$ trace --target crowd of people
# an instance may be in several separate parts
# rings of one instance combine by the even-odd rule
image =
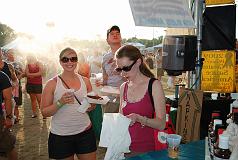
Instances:
[[[14,146],[16,140],[10,131],[13,123],[18,123],[20,119],[19,114],[18,107],[22,105],[22,78],[26,78],[25,87],[26,91],[29,95],[32,109],[32,118],[37,118],[37,111],[40,111],[44,119],[48,117],[52,117],[48,142],[48,153],[50,159],[73,159],[75,155],[81,160],[95,160],[97,147],[95,135],[90,118],[88,114],[96,108],[96,104],[90,104],[84,99],[92,90],[92,86],[90,82],[91,73],[98,73],[102,72],[102,81],[96,80],[96,86],[110,86],[120,88],[120,96],[109,95],[110,101],[106,104],[102,106],[104,113],[120,113],[130,119],[131,123],[128,129],[131,137],[131,143],[130,147],[131,153],[126,155],[129,157],[141,153],[155,150],[153,131],[155,129],[163,129],[165,126],[165,97],[161,82],[162,71],[160,70],[158,75],[155,76],[146,65],[146,61],[139,49],[130,45],[123,46],[120,29],[118,26],[112,26],[107,31],[106,36],[106,40],[111,50],[100,58],[95,60],[93,56],[88,58],[94,63],[89,64],[82,53],[77,53],[75,49],[67,47],[60,52],[58,60],[59,64],[62,68],[61,72],[55,71],[45,85],[43,79],[45,72],[45,67],[37,58],[32,55],[27,56],[27,60],[25,66],[15,61],[15,51],[11,49],[4,53],[7,62],[3,61],[3,51],[0,52],[0,104],[4,104],[0,108],[0,152],[5,152],[9,160],[17,160],[17,155]],[[158,77],[153,83],[152,101],[148,91],[148,87],[151,80]],[[83,106],[88,108],[82,111]]]

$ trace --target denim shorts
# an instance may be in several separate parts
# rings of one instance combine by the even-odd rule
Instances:
[[[48,144],[48,148],[49,158],[52,159],[63,159],[71,156],[75,154],[85,154],[89,153],[94,152],[97,150],[96,144],[96,140],[94,132],[92,128],[91,126],[91,128],[81,133],[74,135],[64,136],[56,135],[52,133],[49,134]]]

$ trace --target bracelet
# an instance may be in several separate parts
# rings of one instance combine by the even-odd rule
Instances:
[[[58,100],[56,103],[57,110],[58,109],[59,109],[65,104],[63,104]]]

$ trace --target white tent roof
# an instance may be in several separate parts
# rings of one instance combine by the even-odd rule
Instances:
[[[142,44],[137,42],[128,42],[124,44],[131,45],[132,45],[136,47],[144,47],[146,46]]]

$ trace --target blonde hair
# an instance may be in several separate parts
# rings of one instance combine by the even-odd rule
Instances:
[[[68,47],[64,49],[60,52],[59,58],[61,59],[63,56],[65,52],[72,52],[76,54],[77,55],[76,51],[73,49],[69,47]]]

